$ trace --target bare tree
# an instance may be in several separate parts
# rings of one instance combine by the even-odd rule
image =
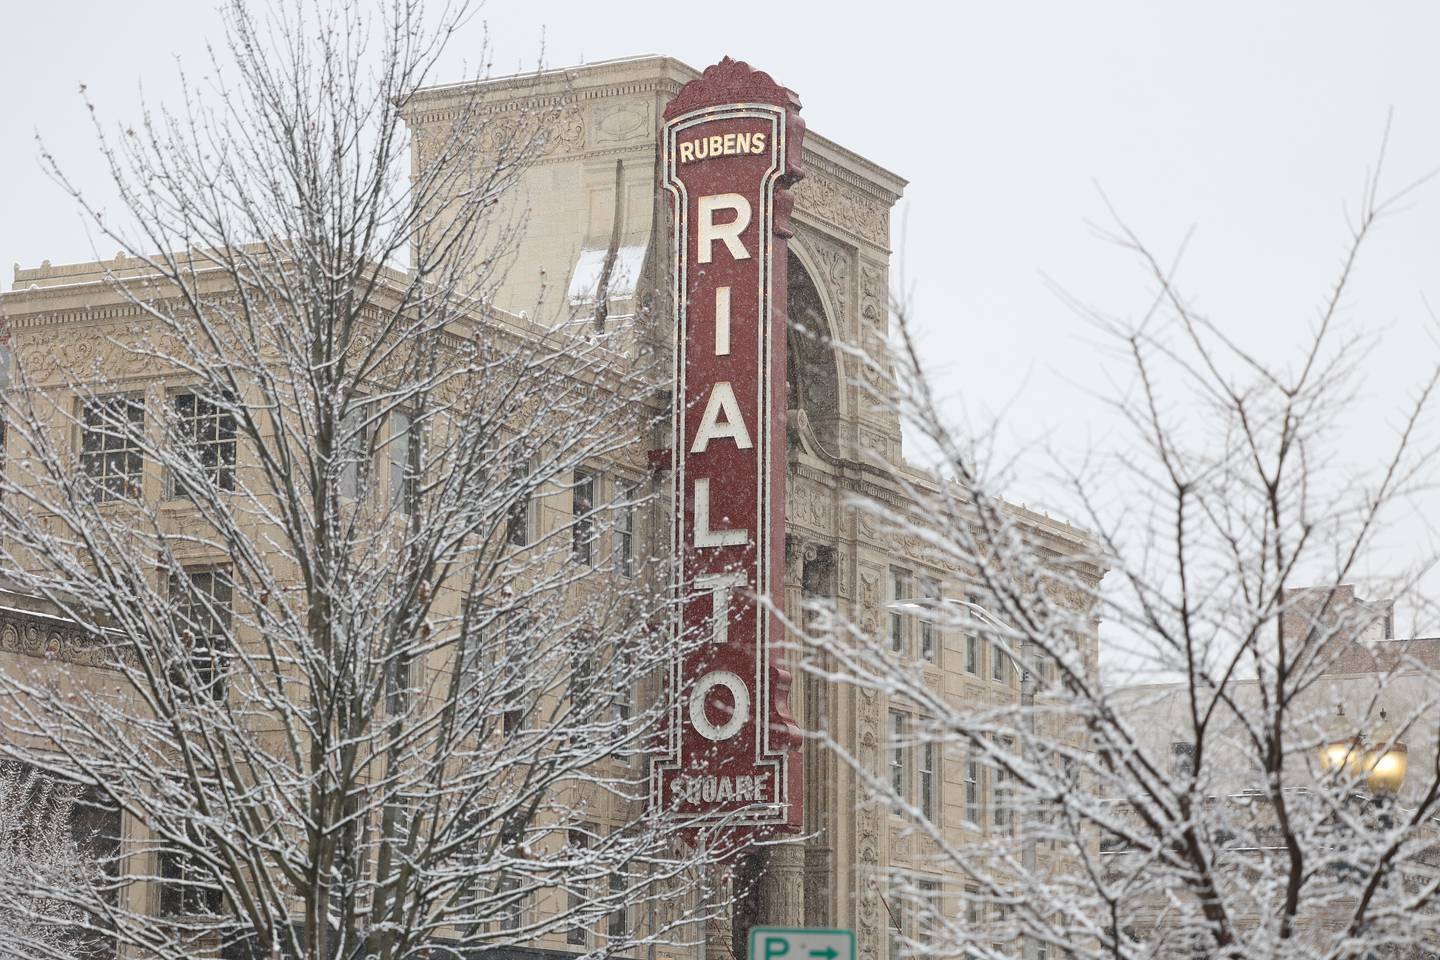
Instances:
[[[902,944],[918,956],[1329,958],[1413,955],[1436,949],[1440,871],[1437,644],[1378,641],[1388,606],[1360,603],[1349,588],[1384,547],[1384,531],[1435,486],[1434,395],[1439,371],[1431,371],[1398,423],[1389,456],[1357,465],[1336,427],[1366,372],[1364,338],[1345,331],[1338,316],[1359,251],[1375,225],[1408,190],[1385,201],[1368,185],[1339,277],[1294,356],[1277,363],[1258,355],[1190,305],[1160,261],[1122,224],[1112,236],[1148,269],[1154,285],[1152,309],[1133,322],[1085,310],[1128,367],[1112,407],[1129,434],[1061,471],[1090,541],[1089,551],[1056,552],[1031,514],[1004,501],[1002,472],[987,460],[994,436],[965,436],[948,426],[899,307],[896,370],[887,398],[937,459],[942,481],[909,483],[913,512],[863,500],[857,506],[896,536],[920,540],[949,579],[945,594],[894,605],[895,613],[923,617],[964,651],[989,648],[996,683],[980,698],[957,697],[841,610],[823,609],[806,636],[806,670],[883,695],[918,719],[885,750],[940,750],[951,770],[948,802],[931,807],[896,789],[873,753],[846,758],[936,853],[895,878],[894,908],[919,919]],[[1371,585],[1428,611],[1413,587],[1429,559]],[[1108,667],[1103,674],[1086,650],[1097,619],[1106,625]],[[1410,772],[1397,792],[1392,775],[1406,746]]]
[[[419,2],[392,0],[373,18],[351,3],[277,4],[261,14],[235,0],[203,93],[187,88],[185,107],[100,137],[124,217],[108,215],[46,157],[59,180],[124,254],[105,266],[103,309],[14,332],[15,388],[7,399],[8,461],[0,501],[0,562],[13,595],[40,599],[85,637],[82,659],[18,657],[0,675],[3,752],[96,790],[129,824],[114,895],[74,891],[78,922],[139,956],[400,957],[456,956],[555,937],[585,952],[671,942],[721,904],[703,888],[705,854],[647,808],[645,750],[668,709],[660,666],[679,652],[662,629],[676,599],[651,552],[652,481],[644,454],[658,403],[650,368],[631,331],[578,322],[547,330],[486,305],[497,267],[523,224],[497,222],[494,203],[551,132],[548,115],[488,114],[481,99],[460,97],[445,131],[412,145],[403,119],[468,12],[448,7],[427,20]],[[83,337],[98,345],[92,363],[69,362],[66,341]]]
[[[88,838],[82,834],[84,819],[75,816],[79,794],[73,787],[15,763],[0,764],[0,957],[69,960],[89,955],[87,947],[93,949],[93,937],[84,934],[78,892],[104,887],[105,879]]]

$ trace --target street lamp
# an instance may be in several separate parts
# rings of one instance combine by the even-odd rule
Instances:
[[[1363,780],[1369,797],[1347,793],[1342,802],[1346,806],[1356,803],[1363,804],[1376,825],[1387,831],[1393,828],[1390,806],[1404,781],[1408,765],[1408,751],[1405,745],[1394,741],[1395,734],[1382,708],[1380,715],[1381,722],[1370,738],[1359,732],[1328,741],[1319,747],[1319,760],[1324,773],[1347,777],[1347,782]],[[1361,880],[1365,874],[1347,861],[1340,861],[1341,877],[1355,876]],[[1343,726],[1345,716],[1343,704],[1337,704],[1336,723]],[[1388,882],[1388,877],[1382,874],[1382,883]]]
[[[1362,780],[1373,797],[1378,800],[1391,797],[1398,793],[1408,770],[1408,749],[1404,743],[1394,742],[1394,732],[1387,719],[1386,712],[1381,710],[1381,724],[1369,739],[1360,733],[1329,741],[1320,747],[1319,757],[1322,770],[1328,773],[1334,771],[1341,772],[1353,779]],[[1337,707],[1337,718],[1344,718],[1343,704]]]

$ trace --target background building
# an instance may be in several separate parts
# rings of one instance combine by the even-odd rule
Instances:
[[[1339,935],[1365,888],[1377,851],[1403,838],[1406,853],[1383,882],[1387,892],[1417,893],[1440,878],[1440,825],[1428,818],[1389,834],[1424,804],[1440,734],[1440,706],[1434,701],[1435,671],[1440,665],[1440,639],[1395,637],[1393,602],[1361,600],[1350,584],[1287,590],[1285,610],[1278,620],[1283,637],[1295,645],[1308,635],[1314,639],[1314,655],[1284,687],[1294,697],[1283,715],[1289,752],[1282,759],[1280,785],[1288,810],[1278,816],[1264,762],[1247,724],[1275,709],[1261,698],[1275,696],[1276,680],[1233,679],[1223,692],[1176,682],[1137,685],[1115,691],[1115,704],[1145,755],[1169,761],[1160,774],[1198,805],[1192,821],[1216,859],[1225,907],[1252,929],[1268,922],[1282,893],[1269,870],[1288,861],[1291,837],[1304,837],[1303,855],[1312,877],[1297,926],[1299,941],[1327,942]],[[1194,919],[1176,892],[1156,889],[1146,893],[1146,907],[1131,914],[1129,935],[1138,941],[1158,941],[1171,952],[1191,949],[1208,956],[1194,932],[1178,929]],[[1150,853],[1126,844],[1120,830],[1101,845],[1116,875]],[[1114,803],[1134,817],[1143,797],[1114,797]],[[1420,941],[1436,942],[1423,932],[1434,918],[1415,916]],[[1432,958],[1425,947],[1386,955]],[[1415,776],[1406,777],[1413,758]]]

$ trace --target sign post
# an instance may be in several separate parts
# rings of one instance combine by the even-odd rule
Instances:
[[[821,929],[774,927],[755,927],[750,930],[748,960],[855,960],[856,954],[855,937],[853,931],[846,929]]]
[[[795,94],[749,66],[727,58],[681,89],[665,109],[661,148],[662,183],[673,203],[674,401],[671,470],[676,550],[674,580],[682,608],[673,628],[689,653],[676,659],[669,679],[677,696],[665,727],[663,755],[652,768],[652,801],[678,821],[731,851],[758,833],[797,830],[801,822],[802,767],[798,760],[799,739],[788,704],[790,681],[776,650],[782,627],[763,601],[779,606],[783,595],[787,302],[787,243],[804,128]]]

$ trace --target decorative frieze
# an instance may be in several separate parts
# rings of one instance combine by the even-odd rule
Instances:
[[[8,608],[0,608],[0,650],[56,661],[98,667],[113,667],[119,655],[114,646],[58,618],[32,614]]]
[[[832,494],[827,490],[814,484],[796,481],[792,483],[787,496],[787,518],[790,523],[799,524],[828,535],[832,532],[833,524]]]
[[[811,171],[795,188],[797,213],[812,216],[883,249],[888,249],[889,204],[846,183],[823,168],[816,169],[807,155],[806,162]]]

